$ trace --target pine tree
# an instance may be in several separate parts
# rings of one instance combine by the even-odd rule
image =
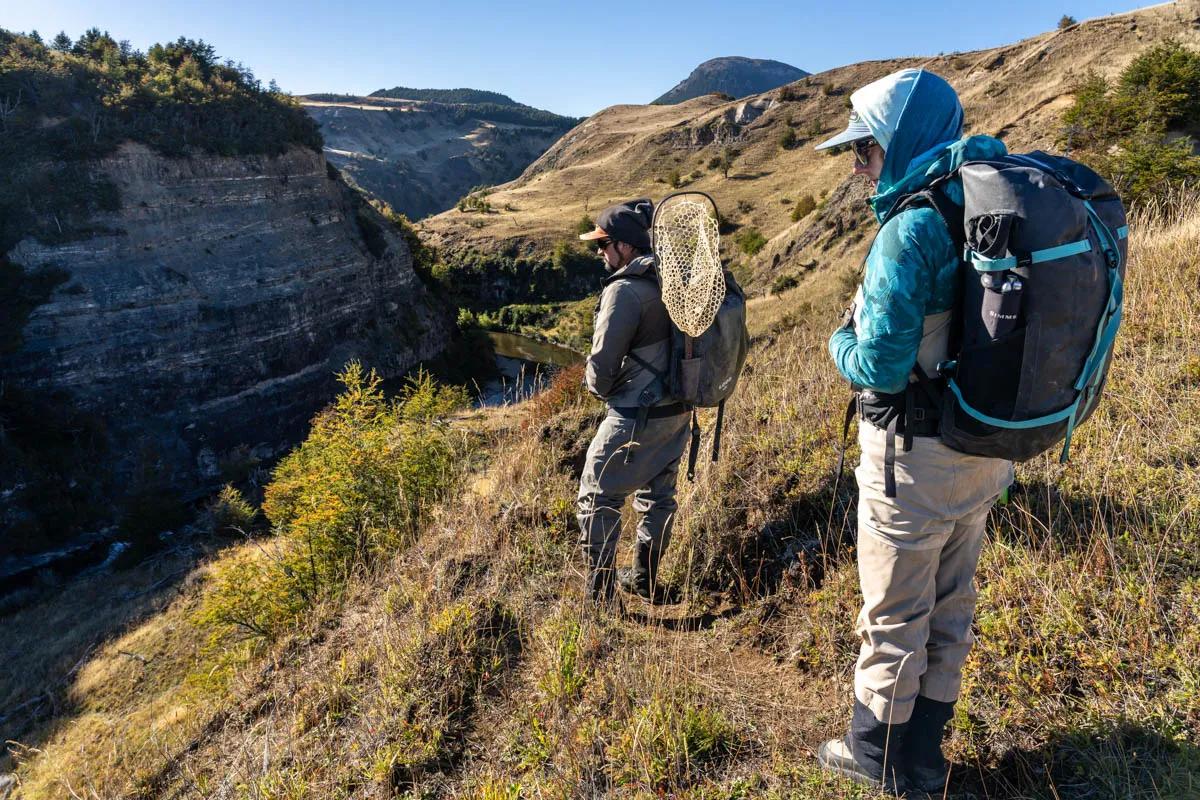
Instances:
[[[51,48],[57,51],[65,53],[71,50],[74,41],[64,31],[60,31],[54,38],[51,43]]]
[[[38,31],[35,29],[29,33],[29,38],[39,45],[43,45],[44,42]]]

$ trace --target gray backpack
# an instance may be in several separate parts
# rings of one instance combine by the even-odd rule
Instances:
[[[717,412],[711,460],[718,461],[725,400],[732,395],[745,363],[749,346],[745,294],[727,269],[724,273],[725,296],[711,325],[698,337],[687,336],[672,323],[669,368],[664,372],[631,353],[630,357],[659,378],[654,394],[645,396],[641,405],[643,409],[663,399],[672,399],[692,408],[691,434],[687,474],[689,480],[693,480],[700,441],[700,429],[694,408],[699,407],[717,407]],[[644,276],[659,282],[658,273],[655,269]]]
[[[936,376],[928,376],[916,365],[917,382],[910,391],[940,398],[938,434],[945,445],[968,454],[1025,461],[1062,442],[1061,461],[1066,461],[1073,432],[1094,411],[1104,386],[1121,318],[1128,229],[1123,205],[1110,185],[1090,169],[1067,158],[1036,152],[965,164],[959,169],[965,201],[963,208],[947,202],[936,186],[903,202],[903,208],[926,201],[940,213],[964,255],[961,288],[951,335],[950,358],[938,365]]]

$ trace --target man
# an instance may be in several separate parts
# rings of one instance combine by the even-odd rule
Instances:
[[[594,230],[579,237],[595,244],[607,271],[595,318],[592,348],[586,364],[585,383],[590,392],[607,403],[608,412],[589,447],[578,494],[578,517],[588,570],[587,589],[589,598],[598,605],[619,606],[613,593],[617,580],[623,589],[647,599],[662,598],[656,588],[658,565],[670,538],[676,508],[675,491],[679,462],[689,435],[687,406],[667,400],[663,378],[669,367],[672,326],[661,297],[649,237],[653,206],[649,199],[638,199],[610,207],[600,213]],[[639,518],[634,566],[617,574],[613,569],[624,501],[631,492]]]
[[[855,154],[854,174],[868,176],[877,186],[870,203],[881,228],[867,256],[863,280],[845,324],[832,335],[829,347],[840,373],[859,389],[861,461],[855,473],[859,484],[857,557],[864,604],[856,625],[862,640],[854,678],[855,707],[847,736],[822,744],[817,757],[825,768],[896,791],[942,795],[948,774],[940,743],[958,697],[962,667],[972,643],[970,630],[976,597],[974,578],[990,506],[1012,479],[1012,462],[966,455],[944,446],[937,437],[937,365],[946,359],[952,311],[958,289],[960,253],[943,218],[927,203],[901,204],[966,161],[1005,155],[1004,143],[985,135],[962,139],[963,111],[954,90],[940,76],[908,68],[855,91],[849,128],[816,148],[849,145]],[[963,206],[962,183],[954,177],[937,188],[948,203]],[[895,447],[898,432],[907,446]]]

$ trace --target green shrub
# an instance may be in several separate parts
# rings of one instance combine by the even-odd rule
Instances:
[[[483,194],[468,194],[459,200],[457,204],[457,209],[461,212],[468,213],[472,212],[483,213],[491,213],[495,210]]]
[[[783,292],[798,285],[799,279],[795,274],[777,275],[772,283],[771,288],[772,293],[778,294]]]
[[[667,177],[667,183],[672,188],[679,188],[682,184],[682,178],[678,170],[672,170]]]
[[[792,209],[790,217],[792,222],[796,222],[803,218],[813,211],[817,205],[816,201],[812,195],[805,195],[800,198]]]
[[[755,227],[749,227],[741,230],[734,236],[734,242],[741,252],[747,255],[752,256],[758,253],[765,245],[767,241],[766,237]]]
[[[355,570],[413,541],[427,507],[451,489],[460,473],[464,446],[443,420],[468,403],[463,389],[437,386],[425,372],[409,380],[398,399],[389,403],[383,396],[380,377],[353,361],[338,376],[345,389],[332,405],[317,415],[308,438],[279,464],[266,491],[263,510],[276,536],[266,549],[270,558],[243,557],[218,570],[197,618],[217,630],[235,628],[245,634],[273,639],[320,599],[337,596]]]
[[[1074,87],[1075,103],[1064,113],[1062,141],[1080,159],[1110,179],[1126,201],[1135,204],[1166,196],[1176,186],[1200,181],[1200,158],[1193,153],[1192,138],[1200,134],[1200,54],[1172,40],[1151,47],[1127,66],[1114,85],[1097,73],[1089,73]]]
[[[1060,30],[1065,29],[1077,24],[1077,19],[1070,15],[1064,14],[1058,22],[1057,27]]]
[[[211,530],[218,533],[234,531],[245,533],[251,528],[258,514],[257,509],[247,501],[241,493],[230,484],[226,484],[218,494],[208,505],[206,512]]]
[[[777,96],[778,100],[782,102],[788,102],[806,99],[807,95],[802,92],[798,83],[794,83],[785,85],[779,88]]]
[[[574,230],[576,234],[581,235],[591,232],[595,228],[595,224],[592,218],[588,215],[584,214],[577,223]]]
[[[790,150],[796,145],[798,138],[793,128],[789,126],[785,128],[779,139],[779,143],[780,147],[786,150]]]

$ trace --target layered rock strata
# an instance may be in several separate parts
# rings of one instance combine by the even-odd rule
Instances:
[[[112,471],[120,488],[153,474],[156,484],[174,486],[191,496],[219,482],[232,453],[269,458],[295,440],[312,414],[333,396],[335,371],[355,357],[389,377],[439,353],[448,339],[453,324],[417,278],[407,244],[328,167],[321,153],[295,146],[283,156],[165,158],[140,145],[129,144],[93,164],[96,175],[116,185],[121,207],[96,217],[90,237],[56,245],[25,238],[7,256],[27,271],[58,269],[68,276],[24,324],[21,349],[0,359],[0,374],[26,398],[53,397],[102,420],[109,448],[95,469]],[[0,467],[6,481],[18,483],[27,478],[11,467]],[[8,522],[39,511],[8,509]],[[20,505],[22,492],[9,490],[6,501]],[[9,431],[27,442],[34,431]]]

